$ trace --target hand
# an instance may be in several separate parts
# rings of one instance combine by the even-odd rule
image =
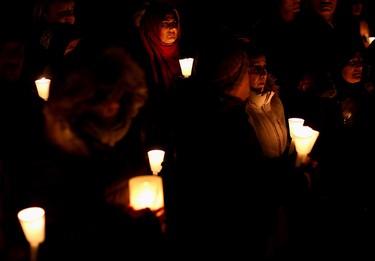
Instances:
[[[312,187],[316,182],[318,178],[319,169],[319,165],[318,161],[314,160],[308,156],[305,161],[306,162],[303,162],[299,168],[304,175],[307,181],[308,190],[309,189],[313,188]]]
[[[117,207],[123,212],[127,214],[131,217],[135,219],[150,218],[157,218],[160,224],[163,234],[166,229],[166,218],[165,209],[161,208],[156,210],[152,210],[149,208],[147,208],[136,210],[130,205],[129,197],[128,184],[128,180],[124,180],[124,181],[116,183],[116,184],[108,188],[106,192],[106,200],[109,204]]]
[[[129,205],[125,210],[132,218],[136,219],[148,217],[157,218],[159,221],[159,225],[160,223],[162,233],[164,233],[166,230],[166,215],[164,207],[156,210],[151,210],[150,208],[146,208],[138,210],[136,210],[131,206]]]

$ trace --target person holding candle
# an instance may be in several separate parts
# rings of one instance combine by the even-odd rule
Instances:
[[[163,235],[164,209],[133,209],[129,203],[128,183],[130,178],[150,173],[146,150],[143,143],[143,122],[139,114],[149,96],[144,73],[125,48],[105,41],[94,44],[82,37],[72,56],[54,74],[54,80],[51,84],[52,92],[43,109],[45,120],[45,144],[40,154],[35,157],[29,170],[27,192],[30,203],[43,207],[46,212],[46,238],[44,244],[45,253],[40,247],[41,260],[91,260],[98,258],[105,260],[116,260],[136,254],[141,257],[153,254],[163,254]],[[144,251],[145,247],[151,251]]]
[[[288,130],[285,118],[284,109],[283,105],[278,95],[279,88],[276,84],[276,80],[273,75],[268,73],[266,66],[266,60],[264,52],[258,47],[253,44],[249,44],[248,53],[250,57],[250,92],[247,103],[247,112],[249,116],[249,122],[253,127],[262,146],[263,152],[266,157],[280,157],[287,151],[288,139]]]
[[[293,117],[297,116],[298,100],[298,91],[296,87],[303,75],[303,64],[306,56],[304,47],[306,43],[304,40],[304,25],[303,21],[304,9],[304,5],[303,1],[297,0],[273,0],[267,2],[268,6],[265,15],[260,17],[256,22],[252,24],[249,33],[251,40],[263,48],[267,59],[267,67],[276,78],[277,84],[279,87],[279,94],[284,103],[286,117]]]
[[[2,123],[0,130],[0,242],[0,260],[26,260],[28,248],[26,242],[22,240],[22,232],[16,219],[17,212],[24,202],[23,197],[22,185],[24,184],[24,174],[26,170],[30,159],[40,146],[39,142],[43,128],[42,101],[38,96],[34,85],[30,86],[21,78],[24,63],[27,34],[26,27],[20,20],[22,18],[17,15],[13,16],[2,15],[0,19],[0,31],[2,32],[0,36],[0,116]]]
[[[342,39],[335,53],[336,58],[335,67],[331,75],[337,93],[334,97],[321,99],[322,124],[320,142],[321,184],[321,195],[325,200],[320,203],[321,211],[320,226],[322,231],[327,231],[330,235],[321,240],[322,245],[331,251],[332,255],[337,256],[336,251],[345,248],[349,249],[342,256],[353,256],[367,258],[370,254],[368,245],[374,232],[368,219],[369,212],[373,211],[374,203],[370,200],[374,195],[372,185],[374,181],[373,174],[373,163],[374,155],[373,151],[374,141],[373,134],[374,130],[372,121],[375,111],[375,97],[374,86],[368,82],[364,76],[366,51],[361,39],[356,38],[346,35]]]
[[[25,50],[25,67],[23,73],[23,77],[27,80],[31,82],[44,76],[48,79],[50,76],[49,67],[60,63],[64,56],[66,50],[70,43],[73,43],[80,38],[80,29],[76,21],[76,13],[75,0],[38,0],[33,7],[31,17],[31,26],[30,30],[31,32],[28,38],[27,48]]]
[[[361,43],[362,39],[358,37],[358,29],[355,31],[343,32],[339,35],[338,40],[340,44],[337,48],[334,54],[335,58],[334,68],[330,71],[330,83],[335,91],[335,95],[328,97],[321,97],[322,112],[320,125],[323,132],[322,141],[328,135],[337,140],[336,133],[344,133],[352,135],[352,131],[356,130],[368,121],[366,119],[368,113],[367,109],[372,109],[365,107],[371,104],[371,98],[373,94],[374,87],[368,74],[370,67],[368,57],[369,52],[365,46]],[[333,141],[330,137],[326,141]],[[321,152],[325,154],[326,150]]]
[[[306,178],[298,169],[287,169],[293,172],[284,172],[286,163],[278,157],[272,160],[265,157],[260,141],[253,126],[249,122],[246,106],[249,95],[250,77],[250,62],[246,49],[246,44],[239,40],[230,29],[212,27],[195,60],[190,85],[180,97],[179,101],[181,108],[177,109],[176,134],[176,154],[175,197],[176,225],[175,230],[177,246],[183,250],[186,243],[189,248],[189,253],[193,256],[198,253],[202,256],[218,257],[229,253],[233,258],[237,257],[259,260],[285,255],[272,247],[277,228],[279,200],[287,196],[285,190],[293,191],[300,196],[304,194]],[[185,235],[190,235],[195,239],[187,244]],[[249,208],[244,213],[243,208]],[[188,112],[184,111],[188,107]]]
[[[153,3],[145,7],[145,10],[140,20],[138,29],[143,48],[145,49],[145,54],[143,65],[151,70],[150,75],[157,86],[162,89],[167,90],[173,86],[173,82],[182,76],[180,66],[179,64],[180,52],[179,42],[181,38],[181,33],[180,18],[178,10],[174,7],[163,4]]]
[[[294,164],[296,154],[294,150],[289,148],[291,142],[287,123],[286,122],[283,103],[279,96],[279,86],[276,85],[276,78],[268,71],[267,66],[266,51],[257,43],[251,42],[247,44],[247,53],[249,57],[249,81],[250,91],[247,99],[246,110],[249,122],[255,132],[262,149],[263,154],[270,164],[279,165],[272,162],[277,161],[283,162],[283,172],[290,173],[295,173]],[[279,221],[278,226],[284,230],[284,234],[276,234],[276,238],[283,238],[279,242],[275,239],[275,248],[280,247],[279,251],[285,251],[286,247],[298,249],[303,249],[299,246],[293,246],[294,242],[300,242],[307,239],[301,233],[295,234],[303,227],[310,214],[307,214],[309,207],[307,197],[303,197],[295,202],[294,198],[294,191],[285,202],[281,201],[278,209]],[[317,170],[317,161],[312,160],[310,157],[303,164],[303,170],[308,182],[308,187],[317,186],[315,178]],[[305,220],[302,222],[298,221],[301,219]],[[307,171],[308,167],[311,170]]]
[[[349,22],[353,23],[354,26],[359,27],[360,35],[365,48],[366,48],[370,45],[370,41],[369,37],[371,36],[372,32],[371,28],[370,27],[371,23],[369,21],[369,10],[368,2],[365,0],[348,0],[350,1],[345,1],[344,4],[346,4],[343,8],[343,13],[344,11],[346,16],[347,15]]]
[[[166,151],[166,158],[168,162],[170,157],[173,146],[171,142],[171,127],[170,116],[173,109],[172,104],[174,101],[174,93],[178,80],[183,77],[179,61],[181,53],[181,37],[182,33],[180,12],[175,6],[162,3],[154,2],[144,5],[141,14],[143,15],[137,17],[137,26],[135,25],[134,39],[132,45],[134,49],[133,53],[136,59],[145,71],[149,93],[149,99],[146,104],[144,111],[148,120],[148,125],[146,131],[146,142],[150,149],[160,148]]]
[[[27,33],[22,24],[18,24],[9,25],[4,21],[1,28],[2,32],[0,39],[0,115],[3,124],[0,130],[0,155],[11,158],[14,156],[20,157],[24,156],[29,157],[28,153],[38,147],[37,143],[34,143],[38,138],[43,119],[41,112],[43,103],[41,98],[38,96],[35,83],[26,83],[22,77],[22,70],[24,69],[25,51],[25,47],[27,44]],[[8,18],[8,23],[14,20]],[[25,126],[28,126],[27,131],[25,131]]]
[[[336,40],[336,32],[339,30],[345,30],[347,25],[342,18],[341,13],[342,1],[338,0],[309,0],[301,2],[301,10],[299,13],[296,27],[299,28],[297,37],[293,44],[297,43],[300,46],[296,49],[303,50],[294,57],[294,69],[287,74],[279,77],[284,82],[284,76],[289,78],[285,79],[290,85],[284,83],[280,81],[281,88],[280,93],[285,105],[287,117],[297,117],[304,118],[307,125],[315,129],[319,129],[319,97],[323,95],[331,95],[334,90],[330,89],[329,78],[329,73],[334,60],[333,53],[338,43]],[[280,60],[281,70],[283,61],[284,60]],[[280,48],[278,53],[283,52]],[[296,55],[296,50],[292,52]]]

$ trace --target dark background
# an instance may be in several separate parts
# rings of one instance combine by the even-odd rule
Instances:
[[[155,1],[172,3],[184,11],[189,11],[192,18],[196,19],[198,15],[204,15],[208,19],[223,19],[231,17],[246,19],[252,15],[250,14],[258,13],[259,9],[257,6],[263,6],[266,2],[271,0],[254,1],[238,0],[233,0],[224,2],[218,1],[196,0],[157,0]],[[141,6],[144,0],[101,0],[97,1],[89,0],[76,0],[77,11],[80,12],[91,13],[95,13],[98,20],[107,19],[114,15],[109,11],[112,11],[116,14],[125,14],[137,7]],[[2,16],[22,18],[21,19],[25,22],[31,19],[32,10],[37,0],[9,0],[6,2],[2,3]]]
[[[156,1],[172,3],[180,10],[182,27],[186,29],[183,35],[189,34],[198,35],[197,39],[199,42],[199,34],[208,32],[213,24],[225,24],[238,31],[245,31],[267,11],[271,2],[277,0],[226,0],[222,1],[212,0],[156,0]],[[76,23],[89,27],[95,28],[99,26],[112,30],[116,33],[120,33],[122,27],[129,23],[129,18],[141,7],[145,0],[76,0]],[[2,28],[21,24],[26,31],[31,29],[33,8],[37,0],[8,0],[8,2],[2,3],[1,8],[0,23]],[[371,28],[374,29],[370,36],[375,36],[375,1],[371,0],[367,0],[366,5],[365,13]],[[351,1],[349,0],[339,0],[342,1]]]
[[[198,22],[200,26],[204,27],[207,23],[207,21],[212,22],[216,21],[220,22],[224,21],[228,21],[234,24],[238,23],[239,26],[254,20],[260,14],[261,10],[260,6],[264,6],[266,2],[271,0],[254,1],[238,0],[232,0],[224,2],[218,1],[196,0],[156,0],[162,2],[168,2],[176,5],[184,16],[185,20],[193,23]],[[141,6],[144,0],[101,0],[97,1],[89,0],[76,0],[77,18],[78,22],[83,19],[89,18],[95,20],[92,22],[101,22],[105,23],[109,20],[119,19],[119,21],[123,18],[128,15]],[[2,5],[2,14],[0,19],[7,24],[17,21],[23,23],[27,26],[31,26],[33,7],[38,0],[9,0]]]
[[[156,1],[172,3],[178,7],[184,19],[185,24],[190,24],[197,27],[201,30],[209,30],[210,23],[225,23],[240,30],[249,26],[265,13],[271,2],[276,0],[226,0],[222,1],[212,0],[158,0]],[[75,0],[77,11],[77,21],[100,23],[122,22],[125,17],[130,15],[141,6],[144,0]],[[26,27],[31,26],[32,16],[32,10],[37,0],[9,0],[2,5],[1,20],[2,26],[9,25],[13,23],[24,23]],[[375,28],[375,1],[367,0],[365,12],[370,24],[370,28]],[[340,0],[344,2],[350,0]],[[371,34],[375,35],[375,32]]]

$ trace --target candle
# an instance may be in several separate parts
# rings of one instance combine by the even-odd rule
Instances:
[[[289,132],[291,139],[291,141],[289,149],[289,154],[293,153],[295,146],[293,130],[298,127],[303,126],[304,122],[304,119],[300,118],[296,118],[295,117],[291,118],[288,118]]]
[[[155,175],[142,175],[134,177],[129,180],[129,195],[130,205],[136,210],[144,209],[145,208],[149,208],[152,210],[156,210],[160,209],[164,207],[164,197],[162,177]]]
[[[193,58],[185,58],[183,59],[179,59],[179,61],[183,76],[186,78],[187,78],[191,75],[192,71],[193,64],[194,60]]]
[[[38,248],[40,243],[44,242],[45,238],[45,212],[43,208],[37,207],[29,207],[31,208],[26,208],[18,212],[18,218],[25,236],[30,245],[30,261],[36,261],[37,259]]]
[[[151,169],[154,175],[156,175],[160,172],[162,168],[162,164],[164,159],[165,153],[165,151],[156,149],[148,151],[147,152]]]
[[[44,77],[41,78],[35,81],[36,87],[37,87],[38,95],[45,100],[47,100],[49,96],[49,92],[50,84],[51,80]]]
[[[305,161],[308,155],[311,151],[319,135],[319,132],[307,126],[301,126],[294,129],[293,132],[295,142],[295,146],[297,153],[296,163],[295,166],[298,167]]]
[[[44,241],[45,237],[45,212],[42,208],[38,207],[31,207],[21,210],[18,214],[18,218],[22,227],[24,233],[26,238],[31,245],[38,245]]]
[[[289,118],[288,121],[290,137],[293,139],[294,138],[293,131],[294,129],[300,127],[301,125],[302,127],[304,123],[304,119],[300,118]]]

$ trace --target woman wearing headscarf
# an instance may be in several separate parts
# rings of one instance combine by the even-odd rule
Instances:
[[[180,54],[179,43],[181,37],[180,18],[177,9],[168,6],[160,5],[150,5],[145,11],[140,21],[139,28],[140,37],[148,56],[148,62],[153,74],[151,74],[155,84],[168,90],[176,79],[181,76],[181,71],[179,63]]]
[[[152,3],[146,6],[137,26],[136,27],[138,34],[135,38],[139,41],[135,46],[136,49],[134,53],[138,61],[146,73],[146,79],[149,90],[149,98],[145,106],[144,112],[147,120],[146,132],[145,137],[147,146],[151,148],[161,148],[166,151],[166,158],[168,158],[170,147],[172,151],[171,136],[171,124],[170,117],[171,115],[176,81],[182,76],[179,60],[180,56],[180,47],[179,45],[181,37],[180,16],[178,10],[172,6],[156,3]]]

